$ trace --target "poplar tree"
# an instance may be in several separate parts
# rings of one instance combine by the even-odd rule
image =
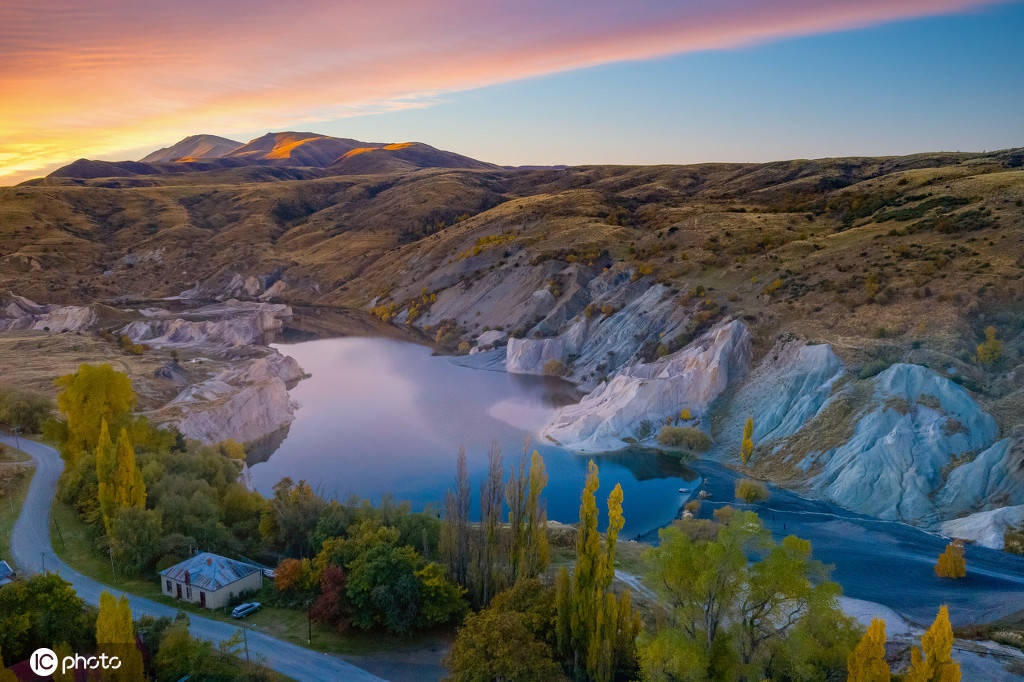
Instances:
[[[518,470],[514,465],[510,470],[508,481],[505,485],[505,501],[509,508],[509,549],[508,554],[509,576],[512,581],[518,580],[524,572],[524,566],[526,559],[528,530],[526,524],[526,513],[527,491],[529,484],[526,467],[528,445],[524,443],[524,448],[518,464]]]
[[[941,578],[951,578],[955,579],[965,577],[966,573],[966,565],[964,555],[964,548],[962,543],[958,541],[954,541],[946,546],[945,550],[939,557],[936,565],[934,569],[937,576]]]
[[[470,486],[464,446],[460,446],[457,458],[457,467],[454,493],[450,490],[446,496],[446,517],[441,529],[440,550],[453,580],[464,587],[469,587],[470,542],[469,533]]]
[[[107,422],[104,418],[101,422],[95,454],[97,479],[98,483],[98,500],[105,528],[109,529],[111,521],[117,509],[117,493],[115,479],[117,464],[115,449],[110,437]]]
[[[754,425],[752,417],[749,417],[745,424],[742,442],[741,445],[741,457],[742,463],[746,466],[753,451],[753,442],[752,438]]]
[[[105,591],[100,594],[100,606],[96,624],[96,640],[102,652],[120,658],[121,666],[117,669],[103,671],[102,676],[104,680],[132,682],[145,679],[142,656],[136,645],[131,609],[127,595],[116,598],[109,592]]]
[[[571,579],[564,568],[556,583],[556,636],[560,654],[566,659],[574,678],[601,681],[612,680],[619,666],[631,666],[635,660],[634,640],[639,629],[639,620],[632,612],[630,599],[626,597],[617,598],[610,589],[614,574],[615,543],[624,523],[621,486],[617,484],[608,498],[609,523],[604,544],[598,529],[598,513],[595,496],[599,485],[598,468],[591,459],[581,499],[576,547],[576,561]]]
[[[526,554],[521,577],[530,578],[538,576],[546,569],[550,559],[550,551],[548,542],[546,510],[541,501],[541,495],[548,482],[548,478],[543,459],[538,452],[533,451],[529,473],[529,490],[526,503]]]
[[[117,425],[129,416],[136,403],[136,397],[128,377],[124,374],[116,371],[108,364],[96,365],[81,364],[75,373],[62,376],[54,381],[54,385],[61,390],[57,396],[57,407],[66,419],[66,435],[61,446],[61,454],[70,465],[76,463],[81,455],[95,448],[103,420]]]
[[[961,682],[961,673],[959,664],[952,659],[953,634],[947,606],[942,605],[934,622],[922,637],[922,650],[914,646],[911,656],[911,666],[904,679],[908,682]]]
[[[891,678],[891,672],[885,657],[885,622],[881,619],[872,619],[870,626],[847,659],[848,682],[889,682]]]
[[[482,482],[480,499],[481,513],[481,547],[478,554],[477,571],[478,584],[477,597],[478,605],[485,606],[496,593],[502,588],[500,571],[497,562],[500,555],[500,543],[499,530],[501,519],[504,471],[500,446],[494,440],[489,451],[489,464],[487,478]]]
[[[118,507],[145,509],[146,491],[141,472],[137,466],[134,449],[126,429],[122,429],[117,443],[115,480],[116,484],[116,499]]]

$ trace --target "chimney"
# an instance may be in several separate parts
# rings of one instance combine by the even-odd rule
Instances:
[[[212,566],[212,557],[208,557],[206,561],[206,562],[208,566]]]

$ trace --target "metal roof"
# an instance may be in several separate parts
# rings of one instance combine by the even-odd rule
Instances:
[[[162,576],[209,591],[214,591],[239,580],[253,573],[262,571],[259,567],[207,552],[202,552],[178,564],[167,568],[160,572]]]

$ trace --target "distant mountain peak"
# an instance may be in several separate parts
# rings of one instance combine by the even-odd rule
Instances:
[[[242,143],[222,137],[206,134],[189,135],[173,145],[160,149],[139,160],[144,163],[163,163],[216,158],[222,157],[241,146]]]

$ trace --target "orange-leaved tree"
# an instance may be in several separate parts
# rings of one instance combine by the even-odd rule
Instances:
[[[871,624],[862,638],[848,657],[847,661],[848,675],[847,682],[889,682],[891,675],[890,669],[885,657],[885,622],[881,619],[872,619]]]

